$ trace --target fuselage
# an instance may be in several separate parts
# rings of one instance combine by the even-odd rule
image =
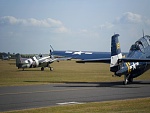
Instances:
[[[145,36],[141,38],[132,45],[129,52],[126,57],[127,58],[139,59],[143,59],[150,58],[150,36]],[[121,75],[125,75],[130,74],[130,77],[133,78],[140,76],[142,74],[149,69],[150,69],[150,63],[148,62],[124,62],[121,67],[121,69],[116,73],[120,76]]]
[[[19,68],[30,68],[43,67],[48,67],[49,64],[53,62],[54,61],[50,60],[50,56],[43,57],[41,56],[42,57],[38,56],[34,56],[33,58],[23,59],[25,58],[20,58],[21,62],[16,66]]]

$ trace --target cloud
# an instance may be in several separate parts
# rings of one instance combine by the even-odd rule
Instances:
[[[103,30],[103,29],[106,30],[113,30],[118,27],[119,23],[121,26],[123,24],[128,26],[129,24],[133,24],[131,25],[135,24],[136,25],[140,23],[142,24],[142,22],[144,22],[150,25],[150,20],[147,19],[142,17],[141,15],[130,12],[126,12],[124,13],[119,17],[115,18],[113,22],[106,22],[100,25],[93,27],[95,28]]]
[[[141,15],[130,12],[127,12],[125,13],[120,17],[116,18],[115,23],[124,24],[135,24],[143,22],[144,17],[143,19]]]
[[[113,27],[114,25],[113,24],[109,22],[105,22],[104,24],[100,25],[100,29],[109,29]]]
[[[80,31],[78,32],[83,33],[88,33],[88,30],[86,29],[80,29]]]
[[[66,27],[62,26],[59,27],[54,30],[55,33],[64,33],[69,31]]]
[[[36,18],[22,19],[16,18],[12,16],[3,16],[5,17],[1,17],[0,20],[0,24],[3,25],[16,25],[30,27],[41,27],[54,29],[52,30],[58,33],[58,32],[61,33],[59,32],[63,33],[61,32],[67,32],[68,30],[63,24],[60,20],[58,20],[50,18],[45,19],[41,20],[35,19]]]

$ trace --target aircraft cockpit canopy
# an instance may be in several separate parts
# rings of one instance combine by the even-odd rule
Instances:
[[[131,51],[140,50],[139,46],[137,45],[139,44],[133,44],[130,49]]]
[[[130,50],[133,51],[139,50],[143,51],[144,47],[141,41],[137,41],[136,43],[131,46]]]
[[[136,42],[134,42],[136,43],[132,45],[130,49],[130,51],[141,50],[143,52],[144,52],[144,48],[148,47],[150,44],[150,36],[145,36],[143,37]]]

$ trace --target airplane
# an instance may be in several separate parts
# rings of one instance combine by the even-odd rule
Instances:
[[[46,67],[50,68],[50,71],[53,71],[53,67],[52,67],[49,65],[55,61],[59,61],[58,62],[61,60],[68,60],[71,58],[54,58],[54,56],[52,54],[51,49],[50,52],[49,56],[44,56],[40,54],[41,55],[37,55],[31,58],[22,58],[20,54],[17,54],[16,57],[16,67],[18,67],[18,69],[21,68],[24,70],[26,68],[32,68],[41,67],[41,71],[44,71],[45,66]]]
[[[119,34],[114,34],[111,39],[111,58],[93,59],[86,59],[78,61],[75,62],[79,63],[94,62],[106,63],[110,63],[110,71],[114,73],[115,76],[120,76],[124,75],[124,79],[123,84],[125,85],[133,82],[133,78],[135,78],[141,75],[149,69],[150,69],[150,36],[146,35],[141,38],[134,43],[131,47],[128,54],[124,58],[121,52],[119,40],[118,41]]]
[[[7,53],[3,53],[2,56],[2,60],[9,60],[11,57],[9,51],[7,55]]]

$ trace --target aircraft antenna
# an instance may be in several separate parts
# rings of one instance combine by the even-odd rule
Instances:
[[[144,38],[144,30],[142,28],[143,36]]]

